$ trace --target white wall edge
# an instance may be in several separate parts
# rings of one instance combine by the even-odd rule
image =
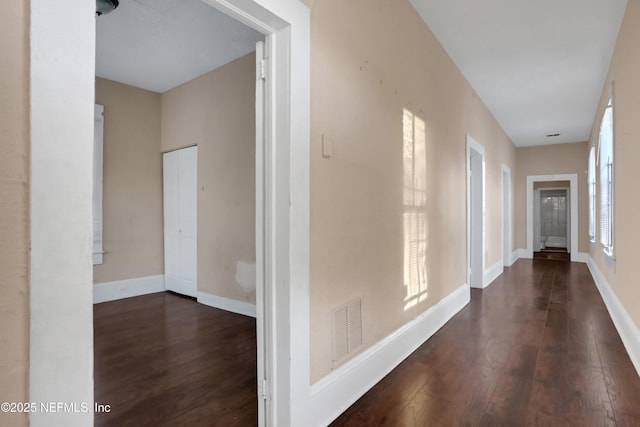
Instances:
[[[326,426],[337,417],[435,333],[470,301],[470,287],[466,284],[457,289],[418,317],[375,344],[311,386],[308,406],[305,411],[306,415],[305,426]]]
[[[588,263],[590,256],[588,253],[581,252],[577,252],[575,253],[571,253],[571,261],[574,262],[584,263]]]
[[[640,330],[635,324],[625,309],[603,274],[589,254],[587,254],[587,264],[597,287],[604,301],[610,315],[638,375],[640,375]]]
[[[249,303],[202,292],[198,292],[197,297],[197,302],[209,306],[231,312],[255,318],[257,317],[256,305]]]
[[[165,291],[164,275],[156,275],[154,276],[149,276],[94,284],[93,289],[93,302],[94,304],[154,293]]]
[[[504,269],[503,261],[499,261],[490,267],[485,269],[483,275],[483,288],[485,288],[491,284],[495,279],[499,277],[502,273]]]

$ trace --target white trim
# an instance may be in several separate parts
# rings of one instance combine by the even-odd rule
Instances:
[[[30,5],[30,51],[25,53],[30,59],[30,155],[29,206],[31,247],[29,252],[30,284],[28,299],[30,312],[28,396],[31,402],[82,402],[93,408],[94,387],[93,380],[92,224],[93,150],[95,65],[95,4],[82,0],[68,0],[63,7],[48,0],[31,0]],[[29,426],[63,427],[90,426],[94,421],[93,411],[48,413],[38,411],[29,413]]]
[[[483,213],[482,224],[482,260],[481,264],[483,269],[485,264],[485,209],[484,205],[485,193],[485,148],[468,134],[466,134],[466,177],[467,221],[466,238],[467,250],[467,262],[466,264],[467,272],[466,276],[468,285],[472,283],[471,278],[471,150],[477,152],[482,158],[482,201],[483,205],[482,209]]]
[[[570,243],[569,250],[571,254],[571,260],[575,261],[579,258],[578,251],[578,183],[577,174],[560,174],[556,175],[531,175],[526,177],[527,217],[527,244],[526,255],[520,257],[527,258],[533,258],[533,188],[534,182],[565,181],[570,181],[570,205],[571,222],[570,226],[571,230]]]
[[[511,262],[509,266],[513,265],[516,261],[517,262],[520,257],[521,250],[519,249],[514,249],[511,255]]]
[[[590,257],[589,253],[588,253],[581,252],[577,253],[575,257],[572,257],[572,262],[584,263],[588,263],[588,261]]]
[[[502,273],[504,269],[503,261],[499,261],[490,267],[485,269],[483,273],[483,288],[485,288],[491,284],[495,279],[499,277]]]
[[[511,172],[510,168],[503,163],[501,166],[502,171],[501,180],[502,186],[501,209],[501,229],[503,234],[502,239],[503,265],[508,267],[513,263],[511,254],[513,245],[512,233],[513,225],[512,205]],[[506,219],[504,214],[505,210],[505,197],[507,200],[507,210],[508,214]],[[508,186],[505,188],[504,183],[505,173],[507,177]],[[507,236],[504,235],[505,229],[507,230]],[[504,241],[508,242],[505,249]]]
[[[95,104],[94,109],[94,133],[93,172],[92,217],[93,229],[92,236],[93,240],[92,247],[92,255],[93,265],[99,265],[103,263],[103,256],[104,252],[103,245],[103,176],[104,130],[104,106],[99,104]]]
[[[417,318],[403,326],[311,386],[311,398],[303,419],[298,420],[301,426],[326,426],[372,387],[435,333],[470,301],[470,287],[466,284],[457,289]]]
[[[197,297],[197,302],[209,306],[234,313],[251,317],[256,318],[256,305],[249,303],[202,292],[198,292]]]
[[[640,330],[634,322],[602,273],[590,255],[587,254],[588,259],[587,264],[597,287],[604,301],[610,315],[637,373],[640,375]]]
[[[523,248],[519,248],[518,250],[517,248],[518,258],[518,259],[522,258],[523,259],[531,259],[533,258],[533,254],[528,251],[529,250]]]
[[[255,210],[264,209],[263,233],[256,229],[257,245],[261,236],[265,259],[259,260],[260,249],[256,246],[257,320],[257,332],[264,335],[265,355],[258,349],[258,374],[263,370],[267,380],[266,414],[259,409],[258,424],[278,426],[305,425],[297,420],[305,418],[309,397],[310,360],[309,257],[310,80],[310,9],[298,0],[205,0],[211,5],[266,35],[266,54],[269,58],[265,91],[271,115],[266,111],[264,159],[264,194],[263,207],[257,205]]]
[[[164,275],[156,275],[115,281],[99,283],[94,284],[93,289],[93,302],[94,304],[154,293],[165,292]]]
[[[95,5],[82,0],[70,0],[64,10],[49,0],[31,0],[31,51],[31,193],[31,313],[29,395],[35,401],[93,402],[93,358],[91,232],[91,147],[95,76]],[[270,117],[265,158],[265,254],[264,277],[264,319],[268,344],[266,360],[270,366],[269,403],[272,410],[258,423],[278,426],[301,425],[309,397],[310,360],[309,339],[309,224],[310,66],[310,9],[298,0],[206,0],[212,5],[267,35],[272,112]],[[31,414],[31,424],[70,427],[89,425],[93,422],[93,413],[60,415],[54,422],[44,413]],[[64,141],[65,151],[51,141]]]

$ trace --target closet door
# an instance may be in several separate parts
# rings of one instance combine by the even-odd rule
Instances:
[[[167,289],[178,293],[195,297],[197,296],[197,147],[190,147],[163,154],[164,227],[165,281],[165,285]]]

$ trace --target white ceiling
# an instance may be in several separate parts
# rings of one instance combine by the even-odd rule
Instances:
[[[256,42],[265,39],[261,34],[227,16],[200,0],[120,0],[120,6],[109,14],[96,18],[96,75],[105,78],[156,92],[162,93],[207,72],[254,51]]]
[[[527,146],[582,141],[588,140],[627,0],[458,0],[452,1],[410,0],[418,12],[516,146]],[[561,133],[559,137],[547,138],[546,134]]]
[[[410,0],[430,28],[516,146],[524,146],[584,141],[588,138],[627,0],[483,0],[458,0],[452,1]],[[263,39],[262,35],[218,11],[201,0],[121,0],[119,7],[110,14],[97,18],[96,74],[102,77],[161,93],[253,51],[257,41]],[[559,137],[546,138],[547,134],[561,133]]]

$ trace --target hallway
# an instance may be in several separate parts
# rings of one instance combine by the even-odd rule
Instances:
[[[485,290],[471,289],[471,303],[335,421],[332,426],[371,426],[378,425],[420,427],[429,426],[640,426],[640,381],[585,264],[571,263],[565,261],[520,259]]]

